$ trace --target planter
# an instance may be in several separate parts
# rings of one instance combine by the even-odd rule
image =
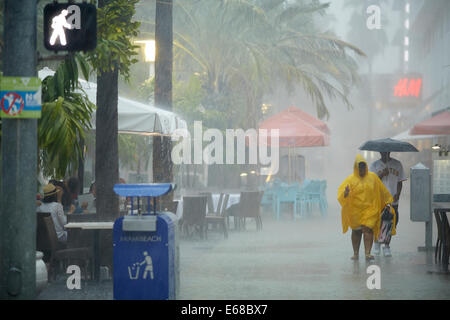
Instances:
[[[36,251],[36,293],[38,296],[41,292],[46,286],[48,282],[48,275],[46,266],[43,260],[42,261],[43,255],[43,253],[39,251]]]

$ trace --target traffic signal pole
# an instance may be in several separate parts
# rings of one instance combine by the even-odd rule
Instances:
[[[34,299],[36,295],[36,206],[37,180],[37,119],[8,119],[2,118],[1,152],[0,217],[0,299]],[[4,15],[4,45],[2,70],[4,76],[27,77],[37,77],[36,33],[37,5],[37,0],[5,0]]]

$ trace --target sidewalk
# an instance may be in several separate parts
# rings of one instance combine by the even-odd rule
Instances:
[[[181,279],[179,299],[194,300],[253,299],[257,300],[272,299],[292,300],[315,299],[450,299],[450,275],[430,274],[428,271],[437,269],[434,263],[434,253],[418,252],[417,247],[424,245],[424,224],[410,222],[406,206],[404,210],[400,212],[400,219],[397,236],[392,239],[391,247],[393,256],[388,258],[380,256],[368,264],[363,257],[363,242],[361,245],[360,260],[355,262],[350,259],[352,252],[350,233],[342,234],[339,210],[330,208],[328,217],[323,218],[318,215],[308,220],[293,221],[286,214],[284,220],[276,221],[267,213],[263,216],[263,231],[257,232],[253,221],[248,220],[246,232],[230,231],[228,240],[219,232],[208,231],[208,240],[192,239],[180,239],[180,265]],[[64,277],[57,282],[50,284],[37,299],[112,299],[112,281],[104,281],[97,284],[82,281],[82,290],[67,290]],[[379,266],[381,273],[381,289],[368,290],[366,283],[368,278],[367,267],[371,264]]]

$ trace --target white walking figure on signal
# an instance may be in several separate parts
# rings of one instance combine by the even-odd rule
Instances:
[[[51,27],[53,30],[52,34],[49,41],[51,45],[54,45],[57,39],[59,38],[60,44],[64,46],[67,44],[64,28],[71,29],[72,29],[72,26],[66,21],[66,17],[68,13],[68,10],[64,9],[61,13],[53,18]]]
[[[152,259],[150,255],[149,256],[147,251],[144,251],[143,253],[145,257],[144,259],[145,260],[141,262],[140,265],[146,265],[144,270],[143,279],[147,279],[147,275],[150,271],[150,278],[152,279],[154,278],[153,269]]]

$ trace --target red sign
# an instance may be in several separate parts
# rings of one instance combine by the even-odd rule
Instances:
[[[14,92],[9,92],[11,93],[8,93],[2,98],[0,102],[2,110],[7,114],[13,116],[20,114],[23,109],[24,105],[24,102],[22,98],[19,94]]]
[[[394,89],[394,96],[399,97],[419,97],[420,95],[422,82],[422,78],[403,78],[399,80]]]

